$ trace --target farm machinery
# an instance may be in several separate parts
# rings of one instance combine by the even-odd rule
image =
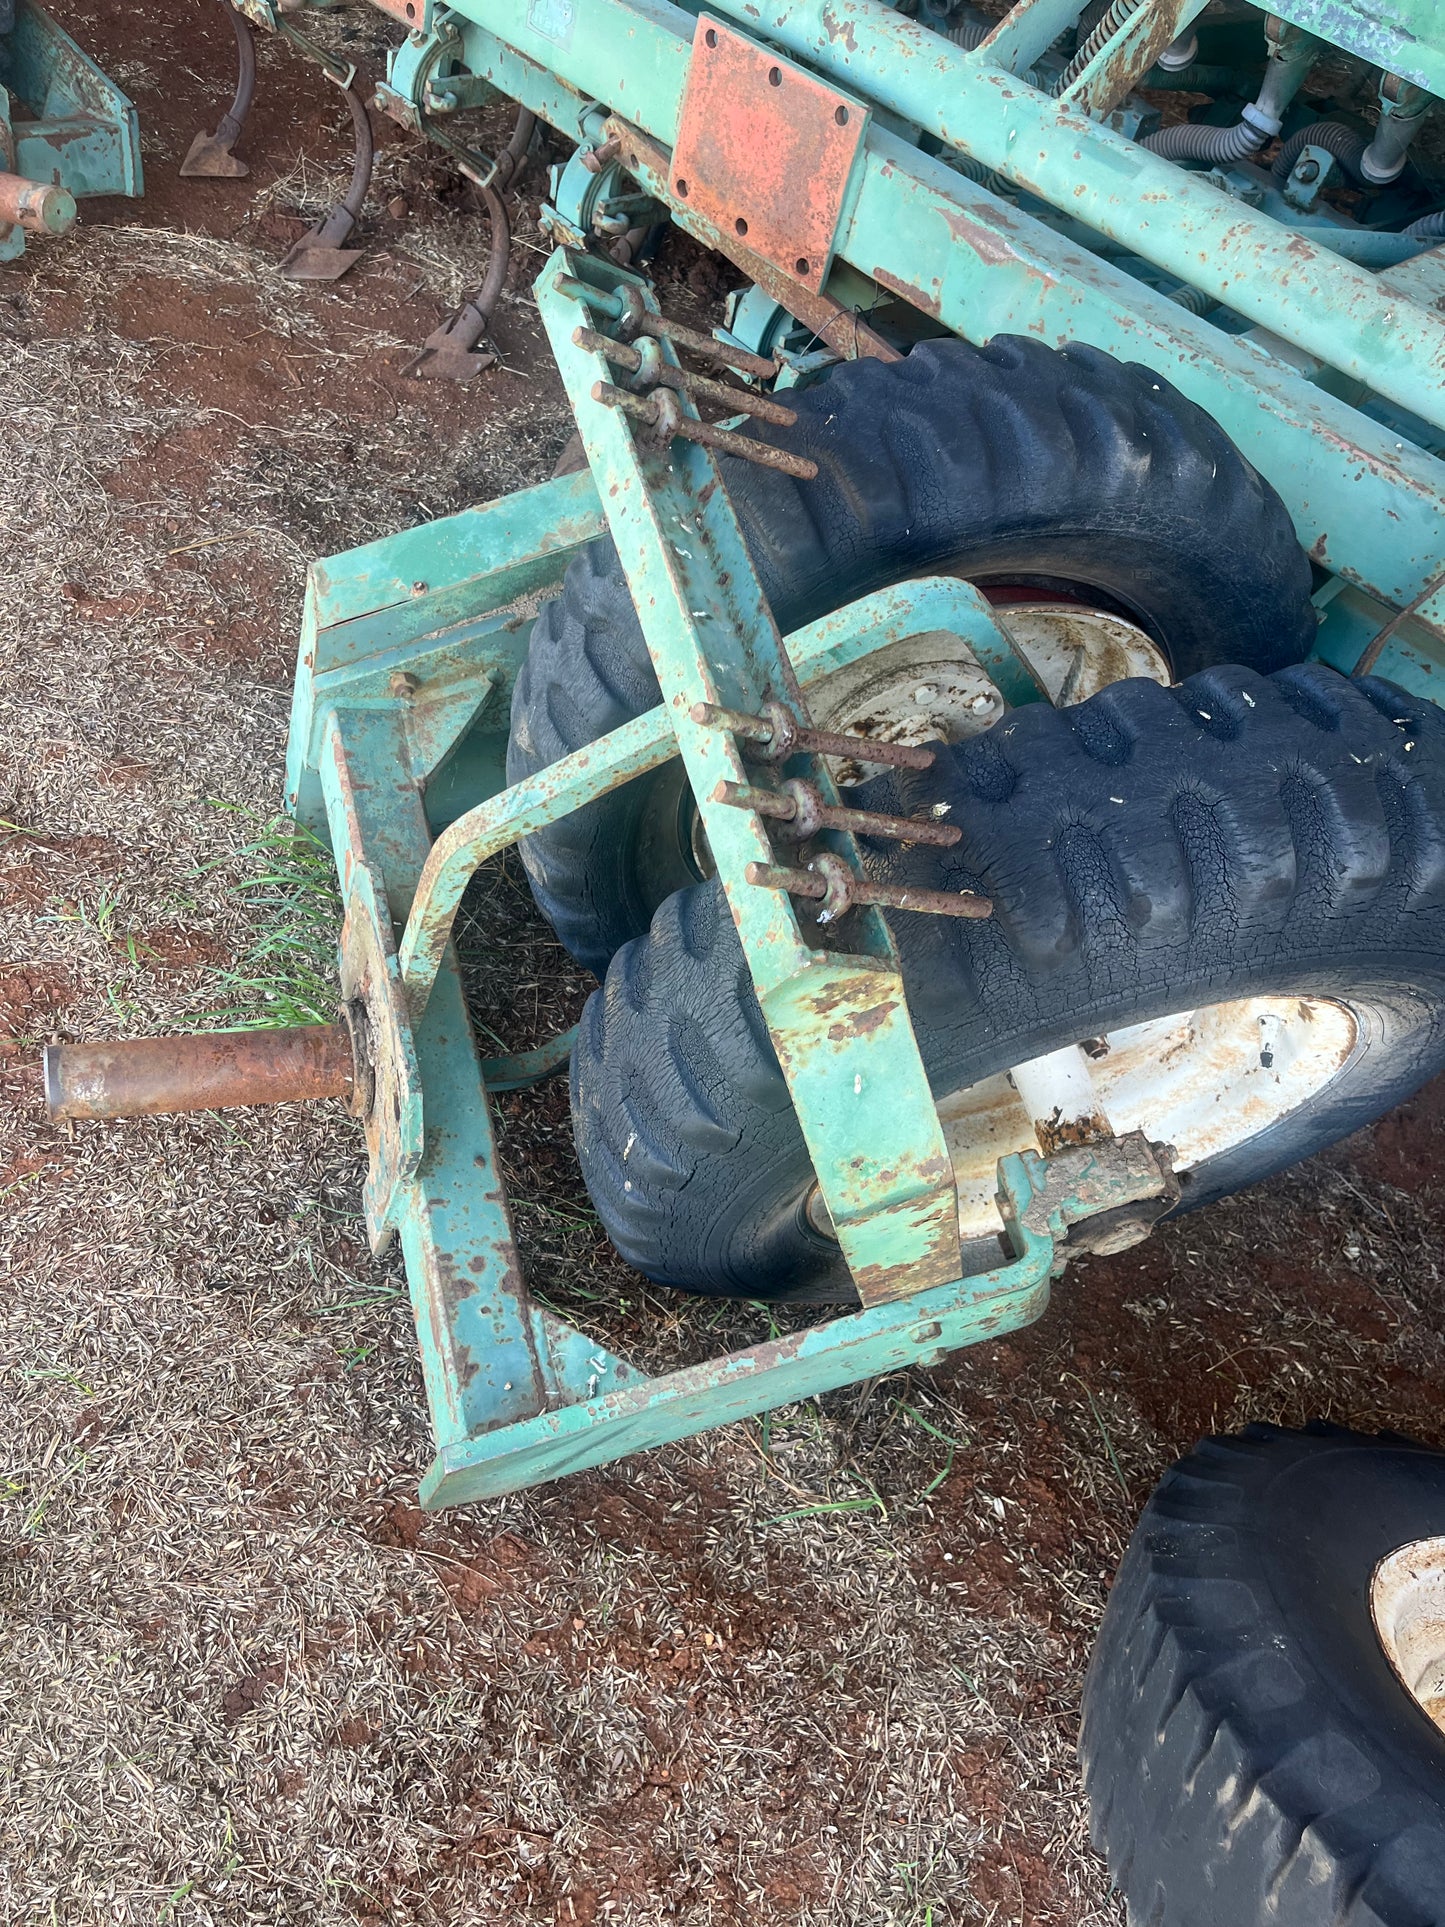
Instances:
[[[96,1116],[342,1096],[366,1135],[369,1236],[404,1250],[437,1453],[421,1487],[429,1507],[478,1500],[945,1354],[1037,1319],[1071,1256],[1109,1252],[1368,1123],[1445,1064],[1445,382],[1445,159],[1434,110],[1445,93],[1445,27],[1426,0],[1248,6],[1188,0],[1027,0],[986,14],[948,0],[795,0],[689,9],[658,0],[377,0],[402,31],[373,106],[438,144],[479,187],[504,247],[503,196],[540,121],[576,146],[551,172],[544,218],[554,244],[534,291],[587,460],[542,485],[314,564],[307,593],[287,766],[287,807],[333,850],[344,900],[338,1022],[296,1030],[51,1048],[45,1074],[56,1116]],[[489,1097],[570,1066],[577,1153],[598,1214],[624,1256],[655,1279],[696,1291],[842,1307],[810,1326],[660,1377],[648,1375],[528,1294],[499,1177]],[[537,903],[568,950],[602,979],[576,1031],[499,1059],[476,1048],[452,934],[465,889],[484,863],[519,842]],[[1329,1445],[1358,1484],[1414,1478],[1436,1550],[1376,1599],[1382,1673],[1427,1713],[1409,1746],[1430,1744],[1445,1488],[1428,1455],[1351,1439]],[[734,265],[738,284],[711,334],[662,312],[645,261],[668,221]],[[237,0],[242,83],[230,115],[192,151],[196,172],[236,172],[253,28],[292,34],[305,8]],[[1130,1578],[1140,1627],[1187,1557],[1191,1499],[1174,1494]],[[495,285],[433,336],[422,373],[480,376]],[[1262,1437],[1181,1478],[1221,1491],[1295,1448]],[[1155,1680],[1136,1626],[1109,1662],[1146,1710]],[[361,212],[348,200],[307,241],[337,263]],[[519,108],[510,146],[488,153],[476,117],[502,98]],[[1144,1743],[1099,1717],[1092,1759]],[[1255,1919],[1243,1888],[1223,1911],[1168,1919]]]
[[[110,195],[139,196],[143,185],[136,111],[127,97],[34,0],[0,0],[0,263],[20,256],[28,234],[61,235],[74,226],[77,198]]]

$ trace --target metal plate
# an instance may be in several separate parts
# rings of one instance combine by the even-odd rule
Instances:
[[[669,189],[687,208],[745,241],[752,251],[809,290],[820,291],[829,268],[849,186],[868,121],[867,107],[705,14],[697,20],[687,82],[670,173]]]
[[[394,18],[413,31],[430,31],[432,24],[432,0],[374,0],[379,9]]]

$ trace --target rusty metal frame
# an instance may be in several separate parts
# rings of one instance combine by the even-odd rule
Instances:
[[[772,854],[755,815],[712,800],[718,777],[746,775],[731,736],[690,719],[696,698],[755,704],[795,669],[802,684],[920,630],[953,629],[1025,699],[1012,647],[977,590],[941,576],[879,592],[779,642],[709,450],[690,444],[659,448],[637,441],[626,418],[591,396],[606,359],[576,339],[589,288],[604,297],[635,278],[559,250],[538,283],[539,300],[593,470],[315,566],[308,593],[288,779],[293,809],[329,837],[349,906],[341,950],[347,990],[406,1071],[400,1082],[378,1049],[367,1224],[378,1248],[399,1233],[406,1260],[438,1456],[422,1487],[426,1504],[441,1505],[510,1489],[999,1333],[1039,1315],[1074,1216],[1134,1197],[1139,1174],[1094,1172],[1095,1204],[1065,1187],[1040,1204],[1048,1166],[1012,1157],[999,1169],[1012,1262],[964,1279],[951,1172],[908,1018],[886,925],[872,912],[851,918],[853,951],[822,951],[805,941],[785,895],[746,883],[747,861]],[[529,1298],[497,1172],[484,1066],[471,1035],[449,929],[466,880],[497,848],[682,751],[835,1222],[864,1297],[864,1308],[802,1333],[653,1380]],[[535,778],[507,789],[500,772],[508,689],[527,642],[526,608],[601,525],[602,502],[627,568],[647,583],[648,633],[665,694],[658,708]],[[465,750],[466,781],[437,793],[437,777]],[[418,1106],[391,1127],[391,1093]],[[693,612],[705,606],[732,618],[701,623]],[[699,540],[673,541],[681,516]]]
[[[0,177],[13,176],[7,211],[0,211],[0,262],[16,258],[24,249],[26,232],[62,234],[74,223],[76,199],[114,194],[138,197],[143,189],[137,112],[127,96],[34,0],[16,0],[13,28],[0,36]]]
[[[1284,497],[1307,548],[1350,591],[1329,600],[1319,653],[1345,666],[1389,613],[1410,603],[1440,573],[1445,463],[1340,397],[1342,373],[1432,420],[1445,413],[1445,325],[1434,253],[1376,276],[1139,147],[1065,101],[1053,101],[1020,77],[1076,11],[1070,0],[1022,0],[974,55],[874,0],[793,0],[770,16],[766,39],[874,111],[840,220],[834,269],[821,293],[790,279],[726,225],[704,221],[670,190],[670,157],[687,88],[696,17],[664,0],[601,0],[536,8],[527,0],[458,0],[437,25],[459,41],[463,69],[573,135],[597,101],[613,104],[612,131],[631,136],[629,168],[678,222],[726,255],[841,354],[891,352],[869,325],[869,302],[893,299],[973,341],[1013,328],[1055,343],[1081,339],[1156,368],[1219,420]],[[1259,324],[1244,337],[1214,327],[1076,239],[1027,214],[918,147],[917,127],[1068,211],[1109,249],[1175,265],[1191,284],[1215,293]],[[1381,671],[1425,693],[1445,634],[1445,593],[1434,594],[1394,634]],[[709,0],[741,33],[764,35],[745,0]],[[400,50],[396,68],[420,63],[424,47]]]

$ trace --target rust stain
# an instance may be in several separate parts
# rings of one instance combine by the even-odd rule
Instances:
[[[873,279],[893,293],[898,295],[910,304],[921,308],[933,318],[941,318],[941,300],[938,294],[928,295],[918,288],[895,277],[882,268],[876,266],[870,270]]]
[[[683,104],[668,176],[670,189],[692,213],[722,231],[746,238],[749,248],[812,292],[820,294],[841,219],[843,203],[866,126],[867,108],[712,17],[697,21]]]
[[[897,1000],[890,1000],[853,1013],[844,1021],[831,1024],[827,1032],[828,1039],[836,1044],[842,1044],[867,1035],[878,1029],[886,1023],[892,1012],[898,1008]]]
[[[1051,1157],[1068,1148],[1084,1147],[1108,1140],[1113,1134],[1106,1120],[1097,1113],[1087,1118],[1060,1119],[1057,1113],[1049,1120],[1035,1119],[1032,1124],[1044,1157]]]
[[[1019,257],[1011,244],[997,235],[991,228],[978,222],[959,209],[940,208],[941,213],[952,237],[972,249],[982,261],[991,266],[1012,266],[1018,263]]]
[[[877,1264],[863,1267],[855,1275],[855,1283],[863,1306],[868,1307],[901,1299],[939,1284],[949,1283],[957,1275],[960,1259],[956,1214],[952,1210],[940,1213],[927,1247],[911,1264],[890,1266]]]

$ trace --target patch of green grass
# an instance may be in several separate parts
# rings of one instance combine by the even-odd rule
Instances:
[[[920,1500],[928,1498],[944,1483],[952,1469],[957,1452],[966,1449],[969,1441],[955,1437],[943,1430],[931,1421],[914,1405],[902,1398],[896,1398],[894,1408],[910,1422],[947,1447],[947,1456],[941,1469],[929,1482],[918,1496]]]
[[[1102,1437],[1107,1454],[1122,1492],[1128,1497],[1129,1487],[1118,1458],[1107,1426],[1091,1389],[1077,1374],[1067,1372],[1060,1375],[1064,1380],[1073,1379],[1085,1392],[1088,1403]]]
[[[215,804],[234,811],[257,825],[256,833],[226,864],[237,861],[250,872],[228,888],[244,904],[257,926],[257,935],[234,963],[216,972],[215,987],[225,1001],[196,1015],[196,1027],[267,1028],[335,1021],[337,1001],[336,951],[342,908],[331,851],[317,838],[286,816],[263,818],[238,805]]]

